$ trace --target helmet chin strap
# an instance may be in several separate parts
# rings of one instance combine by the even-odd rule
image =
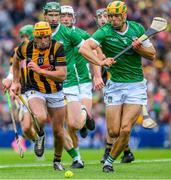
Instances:
[[[120,31],[122,28],[125,22],[121,23],[123,24],[117,26],[113,26],[114,29],[118,31]]]
[[[126,22],[126,19],[124,18],[123,22],[121,22],[123,23],[117,26],[113,27],[114,29],[115,30],[120,31]]]

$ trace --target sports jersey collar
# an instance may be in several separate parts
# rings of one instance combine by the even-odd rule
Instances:
[[[121,35],[125,35],[127,32],[129,28],[129,24],[128,21],[126,21],[127,27],[125,31],[124,32],[116,31],[117,33]]]
[[[52,34],[53,37],[59,30],[61,25],[61,24],[59,23],[55,30]]]
[[[72,29],[75,30],[77,28],[74,26],[72,26]]]

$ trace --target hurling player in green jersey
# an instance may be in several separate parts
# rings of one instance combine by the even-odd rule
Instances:
[[[81,55],[78,53],[78,49],[74,47],[74,67],[76,76],[78,83],[78,85],[73,86],[73,85],[66,88],[64,88],[64,92],[72,92],[75,97],[71,99],[67,105],[68,106],[69,105],[68,109],[71,109],[71,105],[72,107],[72,112],[73,116],[76,114],[73,104],[82,102],[81,103],[82,107],[86,110],[89,115],[90,116],[91,116],[92,104],[92,88],[91,75],[88,61]],[[74,26],[76,20],[75,16],[75,12],[71,6],[64,5],[66,6],[61,6],[61,23],[62,23],[66,26],[71,29],[74,29],[76,33],[78,33],[81,38],[86,40],[91,36],[85,31],[81,29]],[[89,117],[89,121],[86,122],[90,124],[88,125],[83,127],[80,131],[80,133],[83,138],[87,136],[87,128],[88,126],[89,130],[94,130],[95,126],[94,120],[93,119]],[[74,131],[68,127],[70,136],[71,136],[74,146],[78,151],[79,147],[78,144],[79,144],[77,135],[75,131]],[[75,161],[75,166],[82,166],[81,163]],[[68,116],[68,121],[71,121],[70,116]]]
[[[117,138],[113,145],[109,155],[103,166],[103,172],[115,172],[112,165],[114,161],[120,154],[128,143],[129,138],[131,130],[142,110],[142,106],[147,104],[147,92],[146,81],[144,78],[141,62],[141,56],[150,60],[155,60],[156,52],[152,43],[148,40],[144,41],[143,43],[139,42],[137,38],[144,34],[144,27],[140,24],[133,21],[127,21],[127,7],[125,3],[121,1],[112,1],[107,7],[108,20],[109,22],[99,29],[92,35],[91,39],[88,40],[80,47],[79,52],[85,56],[90,59],[96,58],[92,50],[97,48],[100,44],[102,49],[106,57],[113,57],[124,49],[131,44],[133,45],[133,48],[128,51],[123,55],[118,58],[116,62],[109,68],[110,78],[107,82],[105,88],[105,96],[104,98],[106,106],[106,114],[107,126],[108,132],[110,137]]]
[[[96,13],[95,20],[97,24],[97,25],[99,28],[106,24],[108,22],[108,18],[107,13],[105,8],[101,8],[101,9],[96,10]],[[104,163],[106,160],[111,150],[112,146],[113,143],[115,138],[110,137],[108,133],[107,132],[106,140],[106,144],[105,151],[103,157],[101,161],[101,163]],[[127,145],[124,150],[124,156],[123,154],[121,162],[125,163],[132,162],[134,159],[133,153],[130,150],[129,145]],[[108,72],[103,72],[103,80],[105,81],[110,78],[110,73]],[[96,87],[96,82],[94,82],[94,83]]]

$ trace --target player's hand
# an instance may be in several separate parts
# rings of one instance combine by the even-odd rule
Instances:
[[[104,60],[100,62],[100,66],[105,66],[110,67],[111,65],[116,63],[116,61],[112,58],[105,58]]]
[[[93,89],[96,90],[101,90],[105,85],[101,76],[94,76],[93,79]]]
[[[29,68],[35,72],[35,73],[40,74],[41,69],[37,64],[33,62],[29,62],[27,66]]]
[[[141,47],[142,43],[137,39],[139,38],[135,38],[132,43],[133,49],[137,50]]]
[[[4,92],[10,89],[12,81],[12,80],[6,78],[6,80],[5,78],[2,82],[3,86],[3,90]]]
[[[16,97],[19,93],[20,95],[21,89],[21,85],[18,81],[18,83],[12,82],[12,84],[10,90],[10,97],[11,95],[12,99],[16,99]]]

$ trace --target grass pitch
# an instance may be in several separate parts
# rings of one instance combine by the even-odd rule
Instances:
[[[85,164],[85,169],[78,169],[72,170],[74,175],[71,179],[171,179],[171,149],[148,149],[138,150],[134,151],[135,159],[136,159],[133,163],[127,164],[120,164],[120,157],[113,165],[115,172],[107,174],[102,172],[102,164],[100,164],[100,160],[103,154],[103,150],[95,149],[97,150],[81,150],[82,159],[84,160]],[[65,179],[64,174],[65,172],[54,171],[52,166],[53,154],[53,150],[45,150],[45,159],[40,161],[37,160],[33,152],[34,151],[27,151],[23,159],[20,158],[18,154],[11,150],[7,150],[3,149],[5,150],[0,150],[0,179]],[[64,150],[63,159],[63,163],[66,169],[66,171],[70,169],[70,167],[72,160]]]

